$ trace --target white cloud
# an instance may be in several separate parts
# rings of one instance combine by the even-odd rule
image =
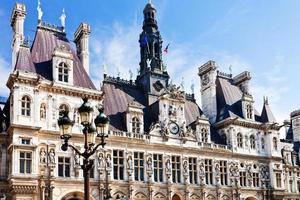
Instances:
[[[6,81],[8,78],[10,71],[10,65],[4,58],[0,56],[0,72],[1,70],[0,76],[0,80],[2,80],[2,84],[0,86],[0,96],[5,96],[7,97],[9,92],[8,88],[6,86]]]

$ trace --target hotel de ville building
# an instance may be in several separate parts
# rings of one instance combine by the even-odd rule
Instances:
[[[80,165],[83,159],[70,148],[66,152],[61,149],[62,142],[57,121],[61,110],[69,110],[69,116],[74,122],[72,130],[73,136],[69,143],[83,150],[83,138],[78,111],[78,107],[82,104],[82,97],[88,97],[92,106],[103,104],[105,113],[110,120],[107,142],[104,148],[99,148],[92,158],[93,166],[90,172],[90,200],[104,200],[111,195],[112,199],[151,200],[300,200],[300,184],[299,150],[300,144],[300,110],[292,111],[289,120],[278,122],[272,113],[271,104],[265,97],[263,107],[258,111],[254,106],[254,100],[249,86],[251,82],[251,74],[247,71],[236,74],[227,74],[218,70],[216,62],[211,60],[194,68],[199,77],[200,91],[194,91],[201,94],[201,105],[196,102],[195,95],[186,93],[182,88],[173,84],[162,60],[162,45],[163,41],[156,18],[157,11],[152,3],[146,4],[143,13],[144,19],[140,19],[141,25],[141,33],[135,37],[140,49],[139,73],[135,79],[126,80],[119,76],[115,77],[104,74],[101,90],[95,87],[89,76],[89,38],[92,30],[87,23],[81,23],[74,34],[74,38],[67,38],[65,30],[65,14],[61,16],[61,26],[53,25],[42,20],[42,14],[40,10],[32,44],[27,43],[24,38],[24,23],[27,13],[25,4],[16,3],[11,13],[12,43],[11,73],[2,84],[6,84],[10,92],[6,100],[1,102],[0,119],[0,195],[2,199],[13,200],[83,200],[83,175]],[[279,139],[280,129],[286,129],[286,139]]]

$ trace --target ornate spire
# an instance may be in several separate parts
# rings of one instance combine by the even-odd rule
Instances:
[[[37,8],[38,14],[38,22],[41,22],[42,20],[43,12],[41,8],[41,4],[40,0],[38,0],[38,4]]]

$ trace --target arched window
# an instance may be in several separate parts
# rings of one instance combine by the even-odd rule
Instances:
[[[252,105],[248,104],[246,108],[247,117],[248,119],[252,119],[252,114],[253,108],[252,110]]]
[[[237,146],[240,148],[244,147],[243,146],[243,137],[241,133],[238,133],[237,136]]]
[[[140,121],[137,117],[133,117],[132,120],[132,133],[140,133],[140,127],[141,129],[140,125],[141,127]]]
[[[265,149],[265,142],[264,138],[261,138],[261,148],[264,149]]]
[[[255,149],[256,148],[255,137],[256,136],[252,135],[250,137],[250,147],[251,149]]]
[[[208,130],[204,128],[201,130],[201,141],[205,143],[209,142],[208,141]]]
[[[64,82],[68,82],[69,76],[69,70],[67,64],[63,62],[61,62],[58,67],[58,80]]]
[[[26,95],[22,97],[21,102],[21,115],[26,116],[30,116],[31,114],[31,104],[30,100],[31,101],[29,96]]]
[[[44,103],[42,103],[40,107],[40,119],[42,120],[46,119],[46,104]]]
[[[274,150],[277,150],[278,149],[277,138],[275,137],[273,137],[273,144]]]

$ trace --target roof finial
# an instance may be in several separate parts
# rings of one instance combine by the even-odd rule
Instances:
[[[66,19],[65,10],[63,7],[62,14],[59,19],[61,20],[61,24],[64,29],[65,25],[65,21]]]
[[[229,71],[232,76],[232,65],[229,66]]]
[[[107,67],[105,63],[104,62],[102,66],[103,68],[103,73],[104,79],[107,75]]]
[[[42,20],[42,18],[43,12],[41,8],[41,4],[40,0],[38,0],[38,4],[37,8],[38,14],[38,22],[41,22]]]
[[[148,0],[148,3],[151,4],[152,4],[152,0]]]
[[[184,78],[183,76],[180,84],[182,91],[184,91]]]
[[[131,69],[129,69],[130,80],[134,79],[133,78],[133,73]]]
[[[192,80],[191,85],[191,89],[193,95],[194,93],[194,86],[195,88],[194,80]]]
[[[270,104],[268,102],[268,97],[266,96],[264,96],[264,104],[266,105]]]

